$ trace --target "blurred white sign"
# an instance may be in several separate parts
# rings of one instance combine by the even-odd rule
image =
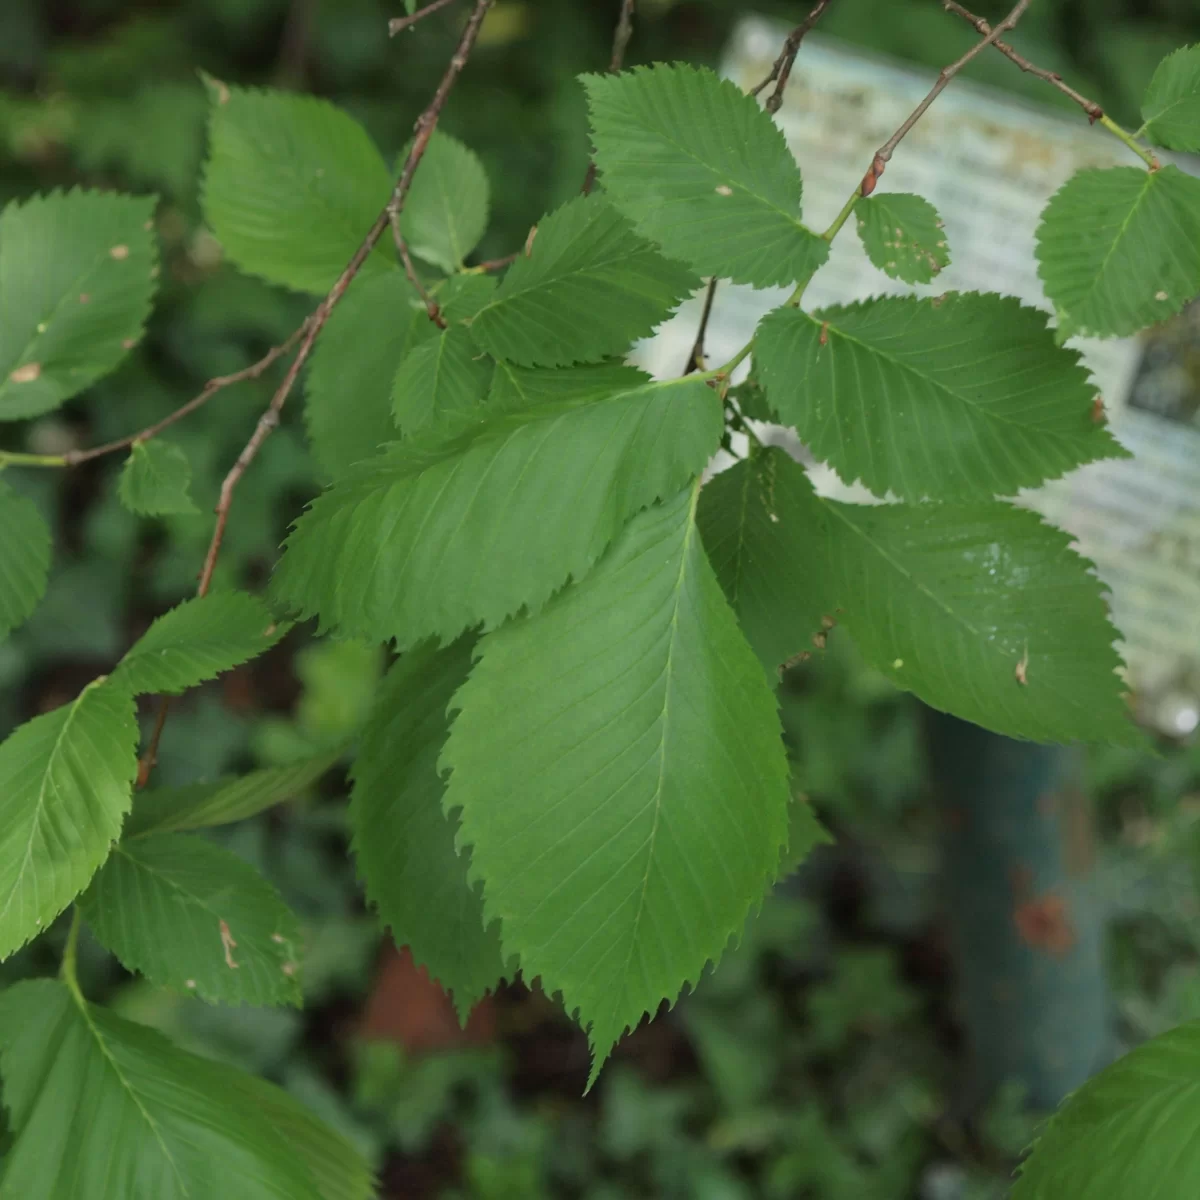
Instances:
[[[1154,380],[1139,373],[1146,347],[1140,340],[1072,340],[1096,378],[1116,435],[1135,458],[1090,465],[1021,499],[1073,534],[1110,588],[1141,718],[1168,733],[1187,734],[1200,722],[1200,425]],[[958,79],[943,94],[896,152],[878,191],[915,192],[933,201],[943,219],[953,261],[933,285],[912,287],[891,280],[870,264],[850,222],[835,242],[829,259],[805,294],[806,309],[887,293],[933,295],[949,290],[1001,292],[1051,312],[1037,275],[1033,238],[1043,205],[1077,169],[1138,162],[1115,138],[1089,127],[1082,112],[1074,120]],[[805,41],[778,118],[804,174],[803,215],[810,228],[823,229],[834,219],[878,149],[927,92],[934,73],[896,64],[812,35]],[[788,289],[764,291],[721,285],[707,341],[707,360],[719,364],[748,340],[760,316],[785,300]],[[745,88],[766,77],[787,30],[752,18],[739,26],[724,72]],[[639,359],[657,375],[678,374],[687,358],[699,319],[699,301],[689,304],[644,347]],[[820,490],[865,499],[822,466],[813,473]],[[1195,396],[1181,368],[1174,391]]]

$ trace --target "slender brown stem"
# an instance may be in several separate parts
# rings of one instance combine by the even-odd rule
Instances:
[[[897,146],[923,116],[956,75],[972,60],[1014,28],[1028,8],[1032,0],[1019,0],[1010,13],[957,60],[942,70],[930,91],[899,128],[877,151],[871,164],[860,185],[859,192],[860,196],[868,196],[873,192]]]
[[[633,22],[636,0],[622,0],[622,5],[614,35],[609,67],[609,73],[615,73],[621,70],[626,52],[633,33]],[[593,158],[589,163],[582,189],[584,195],[590,194],[594,186],[597,175],[597,166]]]
[[[695,340],[682,374],[686,376],[704,368],[705,341],[714,301],[718,279],[715,275],[710,280],[706,290],[701,319]]]
[[[391,19],[388,23],[389,36],[394,37],[406,29],[410,28],[429,15],[454,2],[454,0],[433,0],[433,2],[411,14],[404,17]]]
[[[69,451],[62,456],[64,466],[73,467],[83,463],[129,447],[138,442],[149,440],[200,408],[218,392],[234,384],[259,378],[280,358],[289,353],[307,330],[313,317],[309,316],[284,342],[268,351],[263,357],[250,366],[232,374],[213,378],[207,382],[199,394],[157,422],[123,438],[91,448]]]
[[[467,270],[472,273],[488,273],[503,270],[512,264],[521,254],[520,250],[500,258],[482,261]]]
[[[819,22],[833,0],[817,0],[816,5],[802,23],[794,28],[788,36],[768,76],[759,84],[750,90],[750,94],[756,96],[774,81],[775,87],[765,105],[766,110],[772,114],[777,113],[782,105],[784,93],[797,56],[803,40]]]
[[[396,249],[402,262],[407,278],[422,300],[430,320],[443,330],[447,327],[447,323],[442,315],[440,307],[425,287],[412,259],[407,243],[402,233],[399,213],[388,212]]]
[[[399,221],[414,178],[446,100],[466,64],[486,14],[495,0],[476,0],[459,43],[433,98],[416,123],[417,132],[387,206],[381,212],[336,282],[305,323],[297,352],[251,437],[222,483],[214,528],[199,580],[197,594],[204,597],[210,589],[222,545],[236,488],[272,431],[280,424],[280,414],[319,335],[339,301],[392,222]],[[139,765],[139,780],[144,784],[153,768],[166,719],[167,707],[163,704],[151,739]]]
[[[1064,82],[1058,73],[1038,67],[1015,51],[1012,46],[1000,39],[991,44],[1022,70],[1048,83],[1081,107],[1093,124],[1104,116],[1104,110],[1099,104],[1087,98]],[[942,0],[945,10],[961,17],[973,26],[980,35],[986,36],[992,32],[989,22],[971,12],[954,0]]]

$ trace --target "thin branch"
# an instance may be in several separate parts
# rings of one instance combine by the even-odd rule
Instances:
[[[433,98],[415,124],[416,135],[387,206],[383,209],[334,285],[306,322],[298,350],[251,437],[222,483],[214,528],[200,576],[197,594],[204,597],[210,589],[222,545],[236,488],[271,433],[280,424],[280,415],[318,336],[340,300],[392,221],[399,221],[415,175],[448,96],[466,64],[486,14],[495,0],[476,0],[459,43]],[[156,761],[167,712],[164,701],[155,729],[139,766],[139,779],[144,786]]]
[[[486,260],[466,269],[465,273],[474,274],[481,274],[499,271],[507,268],[521,256],[521,250],[499,258],[490,260]]]
[[[454,0],[433,0],[433,2],[418,10],[412,14],[404,17],[391,19],[388,23],[388,32],[390,37],[394,37],[405,30],[412,27],[427,16],[444,7],[454,2]]]
[[[772,114],[777,113],[782,105],[784,93],[803,40],[819,22],[832,0],[817,0],[816,5],[802,23],[794,28],[788,36],[768,76],[748,93],[756,97],[773,82],[776,86],[765,104],[766,110]]]
[[[989,46],[994,44],[1015,27],[1028,8],[1032,0],[1019,0],[1010,13],[955,62],[942,69],[934,85],[926,96],[900,127],[877,151],[871,165],[860,184],[859,195],[868,196],[873,192],[896,148],[960,71]]]
[[[1010,59],[1022,70],[1050,84],[1081,107],[1093,124],[1104,116],[1104,111],[1099,104],[1087,98],[1065,83],[1059,74],[1038,67],[1015,51],[1012,46],[1003,41],[997,40],[992,43],[996,49]],[[985,37],[992,32],[990,24],[986,19],[977,16],[954,0],[942,0],[945,10],[961,17],[973,26],[980,35]]]
[[[618,73],[622,68],[625,55],[633,33],[633,22],[636,0],[622,0],[622,5],[614,35],[609,67],[609,73]],[[594,186],[597,174],[597,166],[593,158],[589,163],[582,189],[584,195],[590,194]]]
[[[198,395],[159,421],[131,435],[99,446],[66,452],[62,457],[62,466],[71,467],[131,447],[134,443],[149,440],[203,406],[218,392],[234,384],[259,378],[280,358],[289,353],[306,332],[314,317],[310,316],[284,342],[270,350],[254,364],[235,373],[210,379]]]
[[[714,275],[707,286],[701,319],[697,334],[682,374],[686,376],[704,369],[705,341],[714,301],[718,278]]]
[[[443,330],[447,327],[447,323],[442,315],[440,307],[437,302],[425,287],[412,259],[407,243],[402,233],[399,213],[388,213],[396,249],[401,259],[407,278],[422,300],[430,320]]]

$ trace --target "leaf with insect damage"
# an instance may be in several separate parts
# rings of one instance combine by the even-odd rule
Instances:
[[[950,256],[942,221],[933,205],[921,196],[899,193],[877,193],[860,199],[855,206],[858,234],[872,263],[892,278],[912,284],[928,284],[950,263]]]

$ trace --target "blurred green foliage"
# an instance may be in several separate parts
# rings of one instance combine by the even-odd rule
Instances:
[[[189,1047],[273,1076],[370,1151],[391,1196],[764,1199],[768,1198],[981,1200],[996,1196],[1032,1129],[1018,1093],[1004,1093],[983,1122],[967,1126],[953,1109],[959,1039],[950,1016],[946,959],[932,930],[934,841],[914,707],[845,654],[834,632],[827,660],[784,686],[784,717],[796,764],[794,789],[827,816],[840,842],[766,902],[739,945],[672,1017],[636,1034],[585,1100],[586,1050],[545,1001],[514,988],[497,1001],[498,1043],[418,1058],[353,1036],[376,963],[379,937],[352,875],[338,786],[218,835],[275,881],[306,924],[305,1010],[223,1010],[130,981],[92,944],[83,947],[85,985],[129,1016],[163,1027]],[[78,182],[161,194],[162,294],[146,341],[118,372],[57,415],[6,430],[13,448],[49,453],[120,437],[178,407],[213,375],[238,370],[287,336],[306,312],[305,301],[227,269],[197,213],[206,103],[196,70],[233,82],[303,88],[331,97],[365,123],[388,156],[403,145],[454,41],[454,7],[389,43],[382,0],[5,0],[0,6],[0,201]],[[54,521],[57,556],[49,594],[33,620],[0,648],[0,732],[64,699],[117,658],[156,613],[194,589],[219,484],[271,394],[271,378],[229,389],[172,434],[190,461],[199,513],[139,521],[116,503],[118,462],[99,461],[70,474],[7,473]],[[577,72],[605,66],[618,0],[499,0],[442,125],[481,153],[493,182],[494,214],[482,258],[512,251],[541,214],[576,191],[589,155]],[[1200,746],[1148,759],[1122,751],[1094,755],[1089,770],[1104,832],[1116,986],[1127,1036],[1138,1038],[1200,1013]],[[383,661],[377,650],[352,644],[308,645],[299,631],[259,662],[187,697],[167,725],[158,782],[183,783],[257,765],[276,765],[341,741],[358,725]],[[1062,71],[1128,122],[1157,59],[1200,33],[1196,0],[1038,0],[1013,40],[1039,63]],[[295,406],[241,484],[220,567],[224,579],[256,587],[265,578],[286,523],[318,483]],[[823,32],[935,67],[959,55],[973,35],[932,0],[834,0]],[[738,0],[641,0],[630,62],[669,57],[714,62],[746,6]],[[1051,91],[989,54],[972,66],[973,76],[1055,104]],[[53,945],[40,944],[0,968],[4,981],[54,969]],[[756,10],[796,22],[809,4],[763,0]],[[1010,5],[978,0],[980,14],[994,19]]]

